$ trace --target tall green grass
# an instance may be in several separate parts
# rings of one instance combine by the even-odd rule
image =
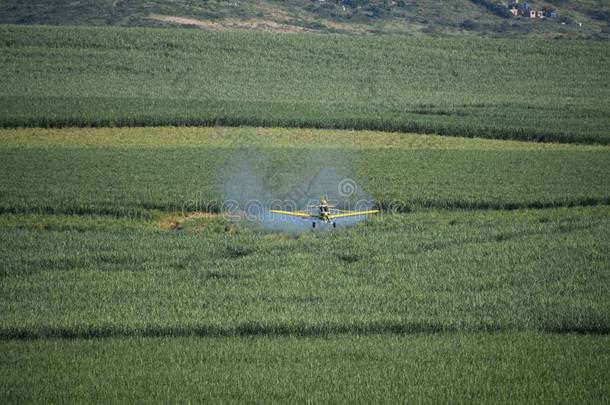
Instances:
[[[527,140],[596,143],[608,143],[610,93],[606,71],[610,65],[608,44],[603,42],[569,42],[379,37],[358,37],[240,33],[210,33],[182,30],[116,29],[0,26],[0,87],[0,126],[73,126],[238,125],[370,129]]]
[[[455,334],[403,336],[350,336],[325,339],[300,339],[271,337],[226,339],[122,339],[62,341],[0,342],[0,400],[5,403],[60,403],[141,402],[156,403],[201,401],[219,403],[246,402],[283,403],[290,402],[339,403],[347,402],[480,403],[604,403],[610,392],[607,384],[610,341],[607,336],[516,334]]]
[[[244,128],[157,128],[73,129],[13,129],[0,131],[0,343],[0,402],[193,401],[393,401],[436,402],[603,401],[607,396],[607,336],[610,331],[609,257],[608,146],[551,144],[370,132]],[[200,213],[209,203],[261,188],[263,198],[290,197],[294,184],[306,191],[316,177],[333,190],[341,178],[355,179],[362,194],[387,205],[381,214],[353,228],[295,234],[271,233],[224,216]]]
[[[266,203],[275,200],[298,200],[303,193],[313,200],[323,194],[337,196],[338,184],[342,179],[354,179],[363,197],[387,211],[406,212],[423,209],[510,209],[607,204],[610,200],[610,161],[608,147],[540,145],[391,134],[330,131],[292,131],[287,129],[268,130],[249,128],[230,129],[138,128],[134,129],[66,130],[0,130],[0,183],[0,213],[89,214],[151,219],[153,210],[218,212],[225,200],[236,199],[243,204],[251,198]]]
[[[15,220],[1,225],[0,339],[120,337],[133,336],[199,336],[274,335],[323,336],[340,333],[367,334],[467,331],[518,331],[608,333],[610,329],[608,222],[608,207],[601,207],[481,213],[433,212],[404,215],[384,215],[354,229],[328,233],[307,233],[293,236],[261,232],[244,227],[218,227],[204,218],[185,224],[184,230],[171,232],[132,224],[96,227],[48,222],[43,228],[28,220]]]

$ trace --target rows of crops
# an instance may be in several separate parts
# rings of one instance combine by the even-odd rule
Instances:
[[[344,180],[353,181],[361,197],[386,210],[404,212],[426,208],[456,209],[479,208],[506,209],[593,205],[610,201],[610,152],[607,147],[544,145],[444,138],[401,134],[363,133],[343,133],[339,131],[295,131],[290,137],[286,132],[251,128],[217,129],[146,128],[141,129],[57,130],[0,130],[0,170],[7,175],[0,178],[0,211],[7,213],[100,214],[118,217],[133,216],[151,218],[151,210],[219,212],[226,200],[236,200],[243,207],[250,199],[266,204],[274,200],[293,200],[302,205],[304,198],[316,199],[321,195],[338,196],[337,185]]]
[[[610,44],[586,42],[285,35],[177,30],[29,27],[0,25],[0,398],[0,402],[207,401],[319,402],[402,401],[424,402],[603,401],[608,395],[610,312],[610,132]],[[268,216],[270,206],[301,208],[324,194],[341,209],[357,204],[382,210],[368,221],[336,229]]]
[[[610,225],[607,207],[534,211],[496,212],[467,216],[460,213],[437,213],[382,217],[365,226],[331,235],[309,233],[291,237],[209,225],[205,218],[178,232],[133,227],[102,229],[70,223],[70,219],[41,227],[16,220],[1,227],[2,284],[0,288],[0,338],[66,337],[159,336],[259,334],[322,335],[337,333],[406,333],[440,331],[487,331],[510,330],[607,333],[610,322],[609,279],[606,263],[610,260],[607,237]]]
[[[0,126],[143,126],[168,125],[245,125],[369,129],[418,132],[470,136],[570,142],[609,143],[608,133],[610,88],[607,70],[610,53],[606,42],[563,42],[377,37],[314,36],[133,29],[104,29],[1,26],[0,31],[0,87]]]
[[[610,321],[608,234],[610,230],[608,146],[552,144],[372,132],[247,128],[164,128],[2,129],[0,135],[0,315],[0,400],[46,402],[151,399],[240,401],[255,398],[284,401],[305,399],[393,401],[408,397],[418,400],[466,402],[561,398],[592,402],[606,397],[607,344]],[[275,233],[238,217],[215,215],[224,199],[287,200],[340,194],[339,183],[352,180],[356,197],[372,199],[387,209],[366,223],[333,232]]]
[[[225,339],[211,338],[136,339],[11,342],[0,342],[0,397],[7,402],[65,403],[134,402],[189,402],[194,398],[204,402],[247,402],[255,399],[264,402],[401,402],[406,400],[424,403],[543,403],[601,403],[610,393],[606,379],[610,343],[607,336],[502,334],[453,334],[435,335],[310,338],[302,339],[275,337]]]
[[[498,330],[608,332],[610,310],[607,295],[609,155],[607,146],[542,144],[433,137],[424,135],[298,131],[289,136],[281,130],[247,128],[141,129],[2,130],[0,136],[2,210],[0,225],[2,268],[0,335],[5,338],[187,335],[372,333],[437,331]],[[230,219],[200,213],[228,197],[243,203],[247,198],[274,199],[318,197],[344,179],[354,180],[361,196],[402,202],[398,211],[411,214],[394,215],[389,209],[368,224],[334,234],[276,235]],[[509,208],[513,211],[475,211],[462,208]],[[181,230],[170,232],[168,223],[181,223]]]

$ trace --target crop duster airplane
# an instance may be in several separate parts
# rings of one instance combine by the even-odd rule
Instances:
[[[272,213],[277,214],[310,219],[312,220],[312,227],[316,228],[316,222],[322,221],[324,223],[332,223],[333,228],[336,228],[336,219],[359,216],[366,216],[378,213],[380,210],[354,211],[349,211],[336,209],[334,206],[329,206],[325,198],[321,198],[318,207],[314,206],[302,211],[271,210]]]

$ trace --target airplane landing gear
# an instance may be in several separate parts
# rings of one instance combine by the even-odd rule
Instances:
[[[338,227],[337,226],[336,222],[332,222],[332,227],[334,228]],[[316,228],[316,222],[312,222],[312,228]],[[331,223],[329,222],[323,221],[326,223]]]

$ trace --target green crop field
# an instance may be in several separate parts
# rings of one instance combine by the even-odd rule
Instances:
[[[121,223],[72,222],[72,218],[5,217],[2,226],[2,270],[0,338],[19,338],[216,335],[229,336],[236,334],[323,335],[335,333],[404,333],[454,331],[514,331],[608,333],[610,327],[608,222],[608,207],[596,207],[466,215],[440,212],[376,218],[367,225],[334,234],[310,233],[286,237],[240,229],[203,218],[186,220],[181,231],[168,231],[131,221],[122,228]]]
[[[274,200],[318,198],[322,193],[337,197],[337,184],[344,178],[352,179],[372,204],[402,212],[420,208],[497,208],[502,209],[551,207],[607,203],[610,198],[610,148],[606,146],[543,144],[456,139],[408,134],[388,134],[372,132],[238,128],[196,128],[160,128],[90,129],[41,130],[37,129],[3,130],[0,134],[0,170],[11,175],[0,178],[3,197],[0,203],[0,211],[10,213],[146,215],[149,209],[168,211],[199,210],[218,212],[223,199],[235,199],[243,205],[250,199],[268,203]],[[333,172],[314,184],[308,184],[323,168]]]
[[[160,402],[258,402],[273,403],[296,402],[334,403],[351,401],[355,402],[480,403],[601,403],[608,397],[607,370],[610,354],[608,336],[545,335],[520,333],[502,334],[462,334],[312,338],[269,337],[247,338],[150,338],[140,339],[10,342],[0,342],[0,384],[5,402]]]
[[[435,402],[603,402],[608,394],[610,307],[610,207],[610,147],[603,145],[538,143],[363,131],[269,128],[128,128],[0,129],[0,241],[0,370],[3,402],[77,402],[204,399],[216,401],[395,401]],[[346,178],[354,182],[356,195],[382,207],[384,212],[369,221],[332,232],[311,232],[307,227],[278,233],[267,223],[225,213],[222,201],[231,197],[237,203],[316,199],[321,192],[340,198],[336,185]]]
[[[514,139],[607,144],[610,100],[610,46],[608,42],[562,41],[523,41],[507,40],[329,36],[175,30],[0,26],[0,125],[7,127],[30,126],[74,126],[239,125],[366,129]]]
[[[0,25],[0,403],[198,402],[608,403],[610,372],[610,46],[609,42],[295,34],[139,28],[106,28]],[[426,2],[349,3],[353,24],[346,20],[339,2],[260,1],[241,8],[231,2],[126,2],[103,5],[86,1],[54,4],[7,2],[0,4],[0,22],[62,24],[75,6],[84,8],[73,24],[154,25],[183,24],[165,18],[203,9],[220,24],[285,24],[312,30],[311,15],[323,17],[319,31],[402,32],[397,22],[426,14],[449,31],[493,29],[492,2],[456,2],[451,9]],[[323,196],[340,209],[379,209],[375,216],[337,220],[338,226],[270,213],[270,208],[303,209]],[[604,32],[605,4],[592,0],[568,2],[548,2],[598,24],[581,32],[567,26],[564,32],[578,38]],[[466,25],[461,16],[481,13],[482,21]],[[386,27],[369,13],[380,5]],[[538,22],[547,26],[530,34],[547,36],[552,21]],[[510,31],[535,22],[523,20]]]

